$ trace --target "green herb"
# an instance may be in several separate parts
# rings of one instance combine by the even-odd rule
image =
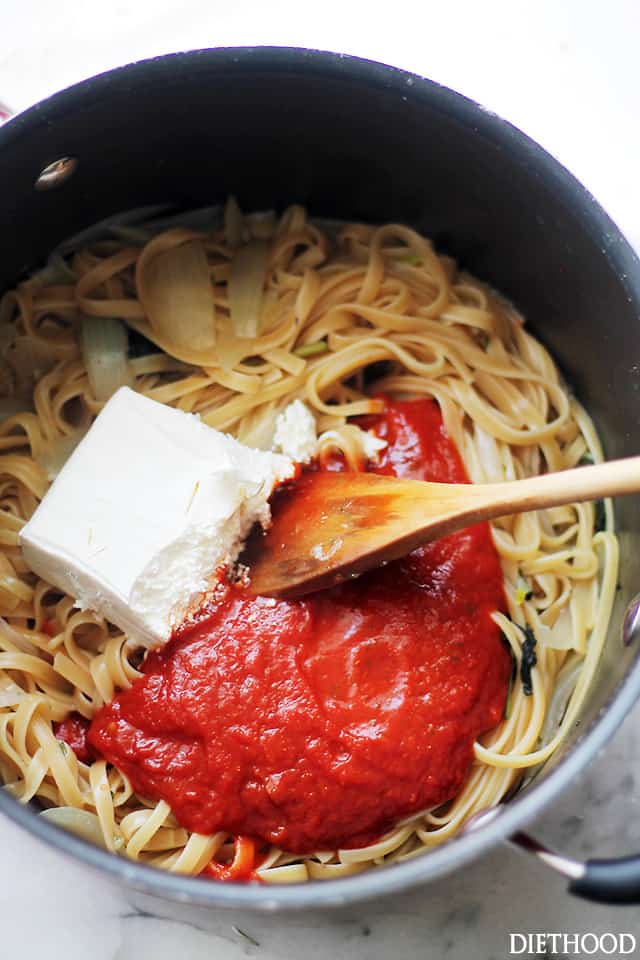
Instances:
[[[527,580],[521,577],[518,577],[516,592],[516,604],[521,605],[525,602],[530,600],[533,596],[533,592]]]
[[[509,650],[511,657],[511,669],[509,679],[509,684],[505,706],[504,719],[508,720],[511,713],[513,691],[517,674],[517,661],[510,646],[509,645]]]
[[[412,266],[419,267],[423,266],[423,260],[415,255],[402,258],[398,261]]]
[[[582,456],[578,462],[579,466],[594,464],[594,459],[590,451],[586,451]]]
[[[597,533],[607,529],[606,512],[604,500],[600,499],[594,503],[595,512],[594,521],[594,531]]]
[[[68,752],[68,746],[65,741],[59,740],[58,741],[59,747],[64,756],[67,756]]]
[[[485,331],[481,331],[477,336],[478,343],[485,353],[491,340],[489,336]]]
[[[531,672],[537,663],[537,657],[535,650],[537,640],[531,627],[527,625],[523,627],[518,624],[518,627],[525,637],[522,647],[520,672],[524,695],[529,696],[532,694],[532,681]]]
[[[232,930],[238,935],[242,937],[254,946],[259,947],[260,943],[254,938],[236,926],[232,926]]]
[[[328,345],[325,339],[317,342],[300,346],[292,352],[297,356],[304,358],[322,354],[328,350]]]

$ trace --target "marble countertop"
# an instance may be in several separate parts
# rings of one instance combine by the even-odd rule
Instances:
[[[640,79],[636,48],[640,16],[638,0],[609,0],[606,7],[583,0],[458,0],[454,5],[406,0],[392,19],[389,6],[356,0],[326,0],[314,11],[290,0],[250,0],[229,6],[218,0],[116,0],[100,6],[74,0],[9,2],[1,3],[0,98],[19,110],[68,84],[121,63],[173,50],[216,45],[265,44],[311,46],[357,54],[411,69],[462,91],[527,131],[581,178],[640,250],[640,190],[636,189],[640,148]],[[567,896],[562,880],[511,848],[501,847],[456,875],[406,895],[340,912],[267,917],[180,907],[121,889],[39,843],[0,817],[0,917],[3,921],[0,956],[65,960],[109,960],[260,957],[268,960],[304,957],[361,960],[425,958],[496,960],[509,955],[509,932],[632,933],[640,940],[639,910],[590,905]],[[531,829],[536,836],[577,857],[622,855],[640,849],[640,740],[636,735],[640,714],[638,706],[604,752]]]

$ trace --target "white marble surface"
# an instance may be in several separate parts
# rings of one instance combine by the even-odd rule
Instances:
[[[466,93],[525,129],[576,173],[606,207],[631,240],[640,248],[640,191],[637,186],[640,151],[640,71],[637,48],[640,9],[637,0],[458,0],[454,3],[407,0],[393,5],[355,0],[326,0],[319,6],[284,0],[251,0],[224,5],[220,0],[116,0],[100,5],[79,0],[0,0],[0,98],[19,110],[75,80],[131,60],[173,50],[214,45],[268,44],[312,46],[363,55],[415,70]],[[36,842],[5,819],[0,819],[0,920],[0,955],[53,960],[115,960],[260,957],[265,959],[345,957],[349,960],[465,958],[495,960],[508,955],[508,932],[633,932],[640,942],[639,910],[592,906],[566,896],[562,881],[509,848],[499,849],[456,876],[407,895],[340,913],[268,917],[180,908],[120,889]],[[535,834],[577,856],[621,854],[640,849],[640,744],[635,732],[640,716],[638,707],[604,753],[534,827]],[[242,937],[235,929],[245,930],[260,946]]]

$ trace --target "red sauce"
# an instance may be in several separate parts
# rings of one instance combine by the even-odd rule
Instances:
[[[369,844],[404,817],[450,800],[463,786],[470,769],[474,739],[500,722],[505,705],[511,659],[489,614],[504,605],[502,574],[488,526],[481,524],[421,548],[408,557],[335,588],[295,602],[255,598],[238,586],[224,585],[220,601],[202,612],[200,621],[182,628],[163,649],[147,656],[143,676],[95,715],[88,741],[129,776],[136,790],[146,797],[167,800],[182,826],[204,834],[222,829],[298,852]],[[385,412],[365,422],[389,442],[376,472],[440,481],[466,481],[462,460],[444,431],[439,409],[432,400],[389,403]]]
[[[96,754],[87,741],[87,737],[89,729],[89,721],[74,711],[66,717],[63,721],[53,724],[54,735],[70,747],[81,762],[89,763],[96,759]]]
[[[51,620],[45,619],[42,624],[42,631],[52,638],[56,636],[60,631],[57,624],[55,620]]]
[[[235,838],[233,859],[228,863],[221,863],[214,859],[206,865],[201,875],[218,880],[241,882],[257,881],[261,879],[256,875],[256,871],[262,858],[256,855],[256,842],[251,838],[239,836]]]

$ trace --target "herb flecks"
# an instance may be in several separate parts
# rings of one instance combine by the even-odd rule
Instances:
[[[533,596],[533,591],[529,582],[521,576],[519,576],[517,581],[515,599],[516,604],[520,605],[531,600]]]
[[[524,641],[522,645],[520,674],[522,683],[523,691],[526,696],[531,696],[533,691],[532,684],[532,671],[537,663],[537,656],[535,652],[537,641],[533,630],[529,625],[523,626],[517,624],[524,636]]]

